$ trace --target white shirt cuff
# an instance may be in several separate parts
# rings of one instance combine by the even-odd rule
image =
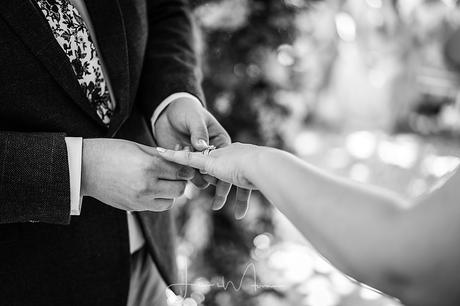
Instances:
[[[199,103],[202,104],[202,103],[198,98],[191,94],[186,92],[179,92],[171,95],[161,102],[160,104],[155,110],[151,118],[151,124],[153,131],[153,136],[156,138],[154,126],[157,120],[162,113],[171,103],[180,98],[189,98],[195,100]]]
[[[81,175],[82,153],[82,137],[65,137],[65,139],[68,155],[69,174],[70,182],[70,195],[71,215],[80,215],[81,209],[82,198],[80,194],[81,182]]]

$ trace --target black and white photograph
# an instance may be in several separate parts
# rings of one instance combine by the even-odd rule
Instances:
[[[460,306],[460,133],[460,0],[3,0],[0,4],[0,306]]]

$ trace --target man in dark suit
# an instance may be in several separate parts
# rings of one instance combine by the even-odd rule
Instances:
[[[201,151],[209,145],[223,146],[230,142],[227,133],[204,107],[193,44],[191,20],[186,0],[3,0],[0,9],[0,305],[165,305],[164,291],[166,284],[175,283],[176,275],[172,224],[167,210],[184,190],[186,181],[192,179],[198,185],[207,186],[206,181],[188,168],[182,168],[161,159],[153,146],[152,132],[160,146],[172,148],[177,144]],[[219,183],[214,206],[222,206],[230,188],[229,184]],[[241,192],[239,198],[243,206],[247,194]]]

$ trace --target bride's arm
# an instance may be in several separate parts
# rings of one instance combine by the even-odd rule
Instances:
[[[288,153],[276,150],[264,150],[248,170],[248,177],[261,191],[312,243],[322,254],[344,272],[363,281],[384,279],[387,265],[385,261],[389,260],[388,252],[392,252],[393,246],[397,237],[394,232],[400,220],[400,207],[407,206],[402,199],[391,193],[330,175],[304,162]]]
[[[421,199],[413,209],[403,209],[413,206],[391,192],[337,177],[320,170],[285,152],[274,150],[262,150],[258,157],[253,159],[252,166],[248,168],[248,178],[296,226],[321,253],[343,272],[363,282],[404,300],[409,304],[424,305],[443,305],[443,300],[448,304],[459,305],[459,301],[446,301],[457,291],[460,277],[460,176],[456,174],[442,187]]]
[[[394,194],[369,186],[342,179],[319,170],[288,153],[274,149],[236,144],[229,148],[215,151],[208,157],[198,153],[170,153],[175,156],[174,160],[204,169],[211,174],[235,184],[251,184],[258,188],[275,206],[281,210],[321,253],[342,271],[361,281],[402,299],[407,303],[417,303],[417,305],[440,305],[453,295],[460,280],[457,268],[460,264],[460,205],[456,191],[460,186],[460,178],[457,174],[444,186],[426,197],[413,210],[404,210],[410,204]]]

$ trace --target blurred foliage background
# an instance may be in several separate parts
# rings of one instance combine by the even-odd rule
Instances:
[[[312,163],[342,176],[391,189],[409,198],[418,197],[459,165],[460,101],[459,88],[460,46],[460,12],[456,0],[364,0],[360,1],[342,0],[318,1],[290,0],[191,0],[197,23],[198,48],[202,56],[204,88],[209,108],[229,131],[233,140],[277,147],[287,150]],[[184,297],[169,296],[170,305],[263,305],[354,306],[367,305],[397,306],[399,302],[347,278],[319,256],[303,237],[258,193],[253,193],[249,213],[241,222],[233,218],[233,194],[222,211],[212,213],[210,206],[213,190],[201,191],[189,186],[184,197],[179,199],[176,211],[179,235],[178,261],[181,272],[188,285]]]

